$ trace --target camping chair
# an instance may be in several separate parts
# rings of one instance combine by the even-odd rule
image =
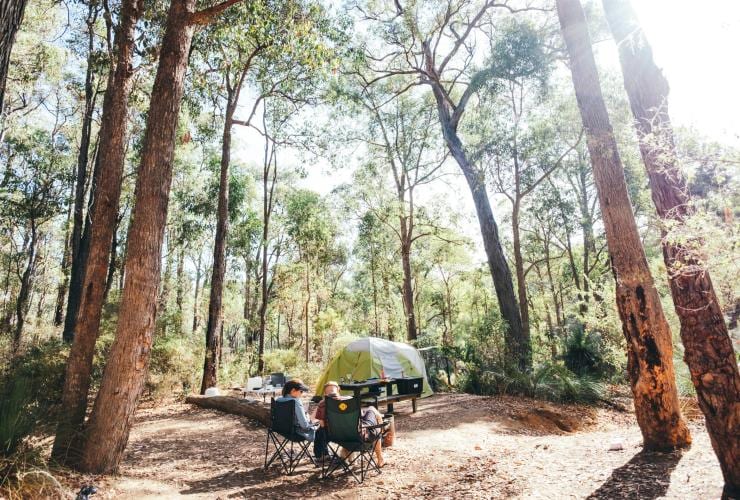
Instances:
[[[270,465],[278,459],[286,474],[291,475],[303,458],[308,458],[313,464],[317,465],[309,451],[310,442],[297,432],[294,418],[297,404],[294,400],[278,402],[272,397],[271,407],[270,425],[268,429],[264,468],[265,472]],[[275,450],[268,460],[270,444],[271,442]]]
[[[322,478],[327,478],[340,467],[346,472],[351,474],[358,483],[362,483],[369,471],[374,470],[379,473],[381,472],[375,460],[374,449],[382,435],[382,429],[388,424],[384,422],[380,424],[364,427],[372,437],[366,440],[362,437],[360,420],[361,412],[360,400],[355,398],[341,399],[325,398],[326,403],[327,433],[329,459],[322,462]],[[340,447],[344,448],[349,455],[343,459],[338,452]],[[355,471],[355,464],[359,464],[359,470]],[[354,452],[354,458],[350,458]]]
[[[285,374],[280,372],[276,373],[272,373],[269,377],[269,381],[268,383],[274,387],[278,388],[284,386],[287,380]]]

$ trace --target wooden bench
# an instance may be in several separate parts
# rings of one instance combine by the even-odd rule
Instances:
[[[404,401],[411,400],[412,404],[412,412],[417,412],[417,405],[416,400],[421,397],[421,393],[417,393],[415,394],[393,394],[389,396],[372,397],[370,398],[367,397],[363,398],[363,402],[369,403],[377,408],[380,404],[385,404],[387,408],[386,413],[393,413],[393,404]]]

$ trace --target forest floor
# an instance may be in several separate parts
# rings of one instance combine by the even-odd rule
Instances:
[[[412,414],[410,402],[397,405],[395,445],[384,450],[386,463],[380,475],[371,475],[361,486],[346,474],[327,481],[319,480],[319,470],[308,464],[299,467],[293,476],[283,476],[276,466],[263,473],[266,428],[249,419],[180,403],[144,404],[138,412],[124,460],[118,475],[101,477],[62,475],[62,483],[70,489],[93,482],[99,490],[92,500],[108,498],[296,498],[317,497],[346,499],[361,498],[641,498],[711,499],[721,496],[722,476],[701,419],[697,415],[690,421],[694,443],[689,451],[669,453],[641,453],[641,436],[632,413],[586,406],[553,404],[524,398],[506,397],[481,397],[463,394],[438,394],[420,401],[418,411]],[[625,444],[622,450],[608,451],[615,439]]]

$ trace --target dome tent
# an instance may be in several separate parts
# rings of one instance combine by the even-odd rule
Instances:
[[[363,380],[375,377],[380,377],[382,372],[388,377],[392,378],[411,377],[423,377],[423,388],[422,397],[431,396],[433,392],[427,378],[425,365],[418,351],[410,345],[374,337],[366,337],[351,342],[336,354],[324,371],[316,386],[316,394],[321,395],[324,384],[330,380],[339,381],[349,375],[352,380]]]

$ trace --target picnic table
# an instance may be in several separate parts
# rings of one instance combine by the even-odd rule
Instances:
[[[387,408],[387,413],[394,413],[393,403],[408,400],[412,400],[412,410],[416,413],[416,400],[421,394],[393,394],[393,386],[398,384],[406,380],[405,378],[397,379],[385,378],[387,379],[373,379],[361,381],[345,382],[339,384],[340,390],[353,391],[353,397],[358,399],[367,398],[372,398],[372,402],[376,406],[379,404],[386,404]],[[378,391],[372,391],[373,388],[386,387],[386,392],[385,396],[380,396]]]

